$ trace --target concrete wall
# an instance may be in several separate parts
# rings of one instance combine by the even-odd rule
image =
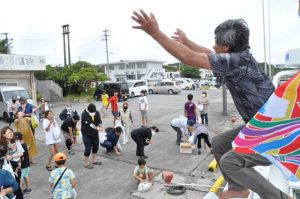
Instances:
[[[36,83],[37,91],[48,101],[52,100],[51,99],[51,91],[57,95],[58,97],[62,99],[63,97],[63,89],[57,84],[54,81],[50,80],[45,80],[39,81],[41,80],[36,80]]]

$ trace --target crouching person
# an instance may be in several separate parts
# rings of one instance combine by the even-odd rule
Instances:
[[[153,176],[153,171],[146,166],[146,162],[145,159],[141,158],[139,159],[138,160],[138,164],[135,168],[134,170],[133,177],[140,183],[147,182],[151,183]]]
[[[122,132],[122,128],[118,126],[119,127],[114,128],[107,133],[107,140],[100,144],[101,146],[106,148],[106,152],[108,153],[113,152],[116,154],[114,155],[120,155],[120,152],[117,146],[118,141],[120,136]]]

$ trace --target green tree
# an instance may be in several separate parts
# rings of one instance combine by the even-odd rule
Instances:
[[[196,79],[200,78],[200,72],[198,68],[196,68],[188,66],[183,66],[181,69],[181,75],[182,77],[191,78],[196,78]]]
[[[12,49],[11,43],[8,43],[6,39],[2,40],[0,40],[0,54],[10,54],[11,52],[11,47]]]
[[[166,72],[174,72],[178,71],[178,67],[177,66],[172,64],[167,64],[169,65],[163,65],[163,69],[164,68]]]
[[[104,81],[108,79],[105,74],[99,72],[99,68],[92,64],[84,61],[80,61],[69,66],[67,67],[53,67],[50,65],[46,65],[46,71],[41,71],[35,72],[35,77],[39,80],[53,80],[63,88],[65,94],[68,93],[80,93],[89,90],[90,86],[92,82]]]

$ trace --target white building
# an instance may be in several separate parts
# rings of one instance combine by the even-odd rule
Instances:
[[[27,90],[34,102],[36,102],[36,88],[34,76],[34,71],[46,70],[45,61],[45,57],[41,56],[21,55],[4,54],[0,54],[0,86],[18,86],[23,87]]]
[[[207,80],[211,80],[213,78],[213,74],[212,70],[200,69],[199,68],[200,74],[200,76],[203,81],[204,79]]]
[[[285,59],[286,63],[286,66],[289,67],[296,67],[300,68],[300,48],[296,49],[295,49],[287,51]]]
[[[163,66],[163,62],[162,61],[152,60],[125,60],[127,61],[113,62],[109,63],[109,67],[107,70],[107,64],[105,63],[101,63],[99,68],[103,68],[106,74],[108,74],[109,78],[114,81],[119,81],[119,82],[127,80],[146,79],[160,79],[164,77],[165,69],[161,66]]]

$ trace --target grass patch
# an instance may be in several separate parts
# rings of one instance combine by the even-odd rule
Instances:
[[[93,96],[94,95],[88,94],[82,93],[84,94],[70,94],[64,97],[65,102],[66,101],[70,101],[75,102],[73,101],[77,102],[75,101],[82,102],[89,102],[94,101]]]
[[[209,86],[203,86],[202,85],[201,90],[207,90],[211,87]]]

